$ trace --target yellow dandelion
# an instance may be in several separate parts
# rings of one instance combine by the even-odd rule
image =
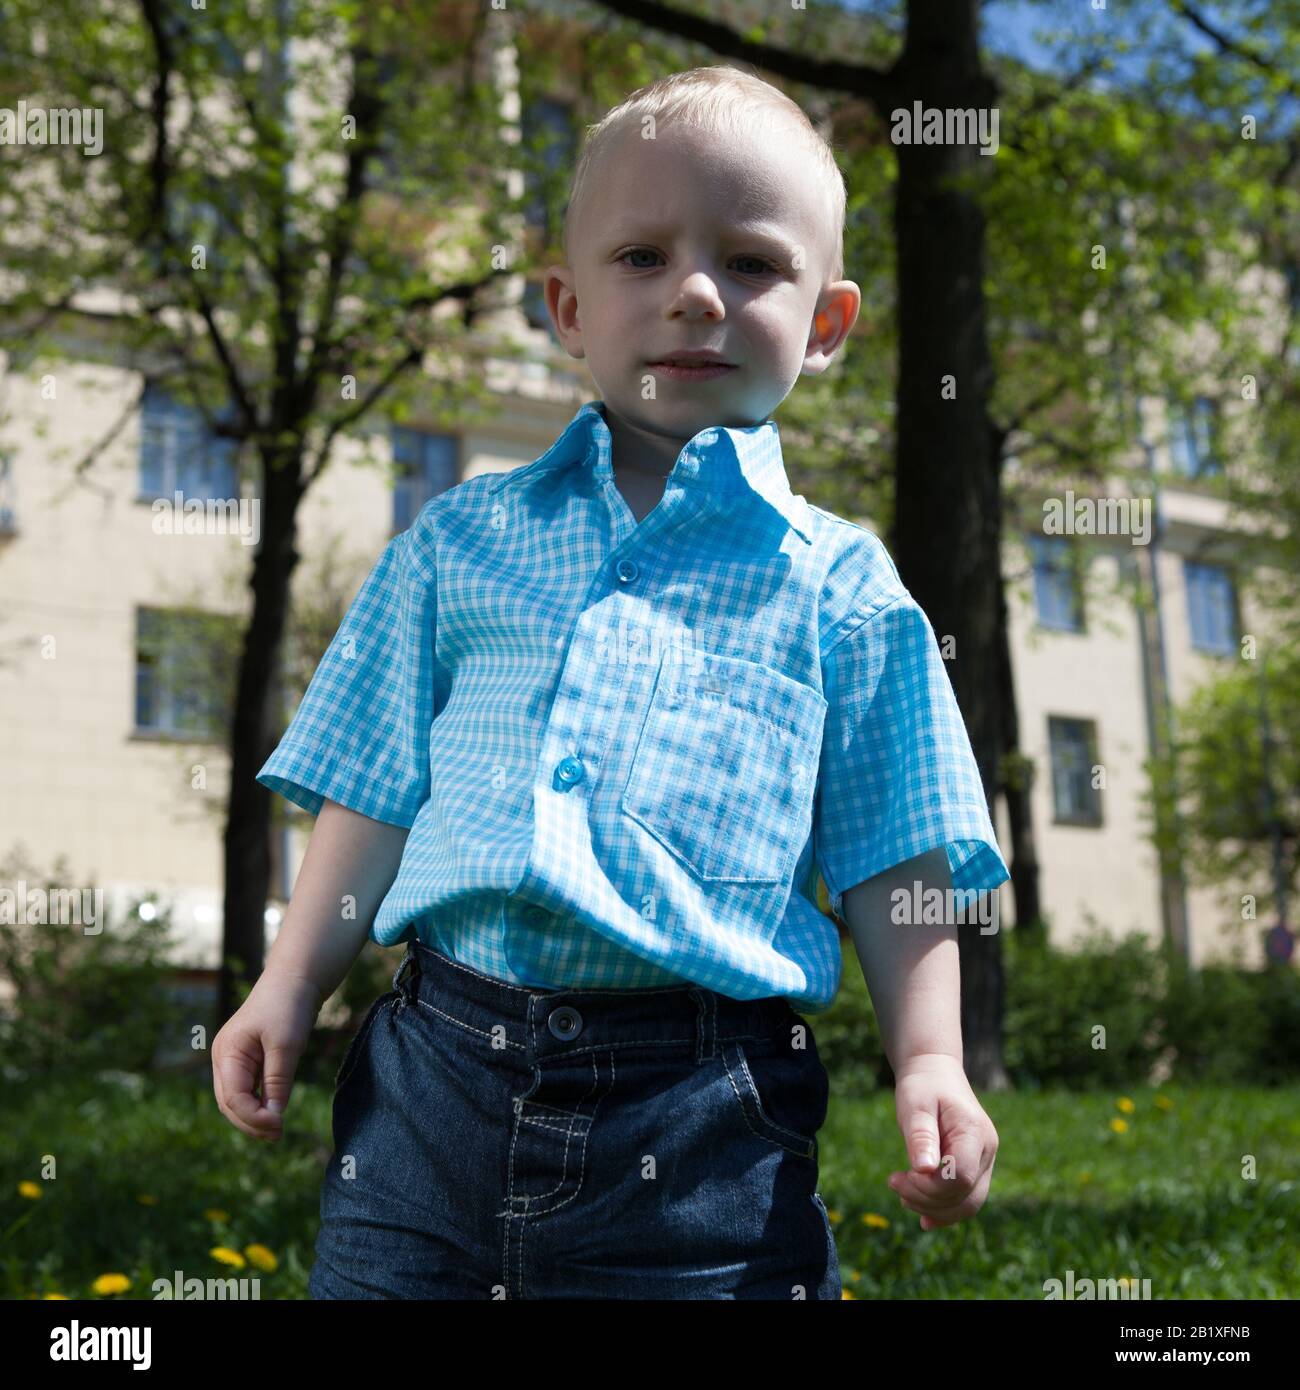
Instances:
[[[882,1215],[872,1212],[864,1214],[863,1220],[864,1224],[874,1229],[885,1229],[889,1227],[890,1223],[888,1219]]]
[[[850,1274],[850,1280],[855,1283],[860,1282],[861,1278],[861,1273],[854,1269]]]
[[[1120,1134],[1126,1133],[1128,1129],[1128,1123],[1119,1117],[1111,1118],[1110,1127],[1115,1133]]]
[[[67,1301],[67,1295],[56,1292],[51,1292],[43,1295],[44,1300],[60,1300]]]
[[[212,1248],[209,1253],[214,1258],[225,1264],[238,1268],[244,1267],[246,1262],[243,1256],[237,1251],[226,1247],[218,1246]]]
[[[1090,1170],[1083,1170],[1078,1176],[1078,1180],[1080,1184],[1086,1184],[1092,1181],[1093,1175]]]
[[[28,1180],[20,1181],[17,1188],[19,1194],[26,1198],[34,1200],[39,1199],[43,1197],[43,1191],[38,1183]]]
[[[130,1280],[124,1275],[120,1273],[106,1273],[97,1277],[92,1284],[92,1288],[95,1293],[101,1295],[109,1295],[124,1292],[130,1287]]]
[[[264,1271],[272,1271],[277,1268],[278,1260],[272,1251],[263,1244],[254,1243],[246,1246],[244,1252],[250,1262],[258,1268]]]
[[[1168,1097],[1162,1094],[1157,1094],[1154,1098],[1154,1104],[1159,1108],[1166,1111],[1174,1109],[1174,1102]]]
[[[1134,1112],[1136,1108],[1135,1103],[1129,1098],[1124,1096],[1117,1099],[1115,1103],[1118,1109],[1125,1114],[1130,1114]]]
[[[828,1209],[827,1215],[832,1225],[837,1224],[842,1220],[842,1214],[836,1209]]]
[[[847,1289],[842,1289],[842,1300],[857,1300],[857,1297],[854,1293]]]
[[[147,1205],[151,1206],[157,1204],[157,1198],[148,1194],[138,1194],[136,1198],[137,1202],[143,1205]]]
[[[212,1222],[217,1223],[228,1222],[230,1218],[229,1213],[222,1209],[216,1208],[209,1208],[204,1211],[205,1218]]]

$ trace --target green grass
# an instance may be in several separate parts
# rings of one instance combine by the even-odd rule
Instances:
[[[185,1278],[259,1278],[261,1298],[305,1298],[318,1214],[320,1178],[330,1151],[330,1093],[320,1086],[294,1085],[284,1139],[275,1144],[243,1136],[218,1112],[209,1078],[145,1078],[138,1096],[122,1085],[87,1080],[33,1083],[19,1102],[12,1096],[6,1106],[0,1215],[0,1287],[8,1298],[59,1292],[70,1297],[95,1297],[91,1285],[101,1273],[122,1273],[132,1281],[123,1298],[151,1299],[154,1279],[171,1279],[178,1268]],[[274,1271],[226,1266],[208,1253],[218,1245],[240,1251],[253,1242],[267,1247],[277,1259]],[[35,1201],[17,1191],[21,1180],[36,1181],[44,1194]],[[43,1155],[52,1155],[57,1163],[55,1179],[42,1181]],[[211,1221],[204,1213],[212,1208],[228,1213],[228,1221]]]
[[[1296,1298],[1300,1293],[1296,1235],[1300,1220],[1296,1157],[1300,1150],[1300,1088],[1168,1088],[1123,1091],[1135,1110],[1122,1113],[1114,1095],[1038,1091],[981,1096],[1000,1138],[988,1200],[975,1219],[927,1232],[887,1185],[889,1173],[908,1166],[891,1094],[836,1101],[821,1135],[821,1194],[832,1215],[845,1290],[857,1298],[1044,1298],[1044,1280],[1129,1278],[1149,1281],[1152,1299]],[[862,1220],[868,1212],[886,1217],[889,1227],[873,1229]],[[1117,1118],[1127,1122],[1127,1132],[1115,1133],[1109,1125]],[[1173,1102],[1167,1111],[1154,1104],[1157,1094]],[[1248,1156],[1253,1156],[1255,1178],[1246,1178]]]
[[[1167,1088],[1172,1110],[1159,1110],[1152,1090],[1129,1090],[1135,1111],[1122,1115],[1113,1096],[1029,1092],[982,1097],[1002,1141],[989,1200],[975,1220],[926,1233],[887,1187],[888,1172],[906,1166],[891,1093],[834,1097],[821,1141],[821,1193],[833,1216],[845,1288],[858,1298],[1041,1298],[1047,1278],[1150,1278],[1153,1299],[1300,1297],[1295,1235],[1300,1216],[1294,1159],[1300,1151],[1300,1089]],[[6,1099],[0,1155],[0,1292],[11,1299],[51,1293],[90,1298],[96,1276],[120,1272],[132,1281],[124,1298],[149,1299],[157,1278],[258,1277],[262,1298],[305,1298],[316,1226],[321,1172],[329,1153],[329,1090],[316,1086],[295,1086],[286,1139],[277,1145],[247,1139],[221,1117],[205,1080],[145,1079],[138,1091],[103,1080],[44,1081]],[[267,1246],[278,1260],[274,1271],[227,1268],[208,1253],[216,1245],[243,1251],[251,1242]],[[17,1191],[20,1181],[37,1182],[43,1195],[33,1201]],[[54,1158],[56,1177],[42,1181],[44,1155]],[[890,1221],[880,1230],[862,1221],[869,1211]],[[1246,1155],[1254,1158],[1256,1178],[1242,1176]],[[223,1209],[230,1219],[213,1223],[204,1212]],[[1111,1131],[1113,1118],[1126,1119],[1127,1133]]]

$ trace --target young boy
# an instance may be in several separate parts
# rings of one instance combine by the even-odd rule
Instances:
[[[855,323],[861,294],[842,274],[843,182],[830,151],[794,103],[755,76],[721,66],[674,75],[635,93],[592,131],[576,173],[565,223],[565,265],[547,271],[546,301],[564,348],[587,362],[601,392],[531,466],[470,479],[432,500],[387,547],[354,601],[260,782],[319,815],[285,921],[254,990],[214,1043],[214,1083],[221,1110],[246,1134],[277,1138],[296,1063],[318,1012],[369,936],[381,945],[410,942],[390,993],[375,1001],[340,1067],[311,1291],[313,1298],[841,1298],[834,1237],[816,1185],[829,1082],[806,1020],[833,1003],[842,963],[835,926],[816,907],[817,870],[855,939],[897,1080],[897,1115],[912,1165],[892,1185],[928,1230],[970,1216],[986,1199],[997,1137],[962,1073],[955,925],[898,925],[893,889],[991,889],[1006,878],[969,743],[932,630],[874,535],[791,494],[772,413],[802,375],[822,372]]]

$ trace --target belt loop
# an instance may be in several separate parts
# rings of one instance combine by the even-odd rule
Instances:
[[[716,995],[711,991],[692,988],[691,992],[696,1001],[699,1010],[697,1040],[697,1061],[707,1061],[712,1059],[715,1054],[716,1034]]]
[[[406,952],[394,975],[392,982],[393,988],[399,992],[402,1003],[410,1005],[415,991],[415,984],[420,972],[414,942],[409,942]]]

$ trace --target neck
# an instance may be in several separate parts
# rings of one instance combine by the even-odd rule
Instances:
[[[661,481],[667,480],[688,440],[655,434],[621,419],[606,407],[605,419],[610,431],[612,450],[611,464],[616,475],[634,473]]]

